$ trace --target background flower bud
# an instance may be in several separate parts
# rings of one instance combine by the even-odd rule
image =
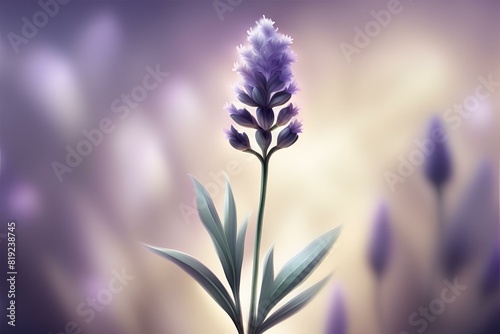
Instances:
[[[500,289],[500,241],[497,241],[491,253],[487,258],[486,265],[483,272],[481,280],[481,288],[483,295],[487,295],[492,294]]]
[[[252,106],[257,107],[258,105],[249,95],[244,92],[240,91],[242,92],[237,93],[237,97],[240,101],[241,102],[250,106]]]
[[[382,276],[388,264],[390,256],[392,239],[391,236],[389,215],[387,205],[383,202],[379,207],[375,217],[369,248],[369,262],[371,267],[377,276],[378,277]]]
[[[332,299],[331,304],[330,313],[327,318],[328,320],[325,334],[348,334],[347,325],[347,312],[344,291],[340,287],[336,287],[332,295]]]
[[[429,125],[428,132],[428,138],[434,142],[435,148],[427,157],[425,161],[425,173],[430,182],[437,188],[441,188],[449,179],[452,173],[452,165],[449,152],[446,143],[442,140],[436,140],[436,138],[443,138],[446,131],[441,121],[438,117],[433,117]]]

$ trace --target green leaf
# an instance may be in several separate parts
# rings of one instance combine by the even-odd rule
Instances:
[[[257,332],[258,334],[262,333],[266,331],[272,327],[285,320],[298,312],[308,304],[319,292],[326,284],[330,280],[330,275],[310,288],[301,293],[295,297],[275,312],[258,328]]]
[[[236,248],[237,222],[236,208],[232,190],[227,176],[225,176],[226,182],[225,208],[224,215],[224,227],[226,239],[230,250],[231,250],[232,254],[235,254]],[[235,259],[232,260],[235,261]]]
[[[248,223],[248,216],[239,230],[236,243],[235,259],[236,273],[236,281],[237,285],[236,286],[239,291],[239,284],[241,276],[244,253],[245,240]]]
[[[238,327],[238,321],[236,308],[229,294],[220,281],[206,266],[196,259],[184,253],[169,249],[158,248],[153,246],[145,245],[147,247],[152,251],[171,261],[177,265],[197,281],[229,316]]]
[[[226,277],[232,289],[235,289],[234,261],[232,252],[227,242],[225,232],[212,200],[207,190],[202,186],[200,182],[193,177],[191,177],[196,189],[197,195],[197,203],[199,216],[204,226],[212,239]]]
[[[265,318],[270,310],[286,296],[290,292],[302,283],[318,266],[328,253],[340,234],[341,228],[338,227],[333,230],[322,235],[311,243],[297,255],[285,264],[283,268],[279,273],[274,281],[273,290],[268,301],[264,301],[262,313]]]
[[[269,300],[270,296],[272,292],[274,280],[274,246],[270,248],[270,249],[265,257],[264,262],[264,272],[262,282],[258,308],[257,320],[257,324],[261,324],[265,317],[265,305]]]

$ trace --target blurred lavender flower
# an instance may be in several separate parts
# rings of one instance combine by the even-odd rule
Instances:
[[[297,91],[298,87],[294,79],[291,66],[296,59],[295,53],[291,50],[292,39],[288,36],[279,33],[272,20],[264,17],[256,22],[256,26],[248,31],[248,46],[240,45],[237,49],[241,60],[235,64],[234,69],[242,78],[235,90],[238,100],[245,105],[256,108],[256,118],[246,109],[238,109],[232,104],[226,107],[232,119],[238,124],[242,126],[256,129],[256,140],[265,158],[273,138],[272,133],[277,127],[284,126],[298,114],[298,109],[291,104],[281,109],[276,122],[276,117],[273,108],[286,104]],[[299,123],[292,123],[281,136],[281,144],[278,148],[283,148],[291,145],[297,140],[300,129]],[[251,147],[248,151],[255,154]]]
[[[443,237],[443,241],[441,245],[442,266],[444,273],[447,278],[455,277],[460,270],[464,267],[470,256],[471,245],[470,244],[470,226],[464,226],[464,222],[459,219],[454,219],[453,224],[448,228],[447,232]]]
[[[391,250],[391,236],[389,216],[387,205],[383,202],[379,207],[379,208],[374,221],[371,241],[369,245],[369,263],[378,278],[382,276],[388,264]]]
[[[495,185],[495,179],[492,168],[489,162],[483,162],[478,168],[459,203],[458,207],[451,220],[451,224],[447,224],[441,247],[442,264],[445,275],[449,278],[456,276],[470,261],[476,257],[484,257],[484,254],[489,251],[491,245],[495,242],[494,238],[498,229],[498,221],[496,217],[497,205],[494,199]]]
[[[500,242],[497,241],[494,248],[492,253],[487,261],[483,275],[481,283],[481,289],[484,295],[486,296],[495,292],[499,290],[500,286]]]
[[[246,133],[241,133],[236,130],[232,125],[230,129],[226,131],[227,139],[229,139],[230,144],[235,148],[242,151],[245,151],[250,149],[250,144],[249,139]]]
[[[444,140],[436,140],[436,138],[443,137],[446,131],[441,121],[438,117],[433,117],[429,125],[428,132],[428,139],[434,143],[435,147],[429,154],[425,162],[425,172],[426,176],[429,180],[437,189],[441,189],[444,184],[448,181],[452,173],[452,165],[449,152]]]
[[[336,288],[333,294],[332,302],[331,306],[330,315],[327,321],[326,334],[348,334],[347,325],[347,309],[346,309],[344,292],[340,288]]]

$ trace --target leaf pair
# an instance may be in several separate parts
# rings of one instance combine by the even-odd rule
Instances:
[[[193,257],[178,251],[148,246],[152,251],[166,258],[176,264],[197,281],[232,319],[239,333],[243,333],[243,323],[239,296],[244,247],[248,218],[237,233],[237,214],[231,187],[226,177],[226,190],[224,224],[223,226],[213,202],[207,190],[193,177],[191,177],[196,189],[197,197],[198,214],[204,226],[210,235],[224,271],[227,280],[232,290],[233,299],[220,281],[207,267]]]
[[[341,228],[337,227],[331,231],[326,233],[315,240],[297,255],[285,264],[285,265],[275,278],[274,275],[274,248],[271,248],[266,257],[264,263],[264,271],[259,301],[257,318],[254,327],[256,330],[256,334],[262,333],[301,310],[321,289],[328,282],[329,276],[300,294],[269,316],[270,311],[286,296],[303,282],[318,266],[328,253],[340,234]]]

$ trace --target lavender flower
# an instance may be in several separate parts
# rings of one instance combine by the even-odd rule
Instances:
[[[297,90],[297,86],[294,80],[290,65],[296,60],[296,56],[291,49],[292,39],[288,36],[279,33],[272,20],[264,17],[258,21],[256,26],[248,31],[248,41],[250,45],[246,46],[239,46],[238,51],[241,58],[240,62],[236,63],[234,70],[243,77],[239,85],[238,93],[246,95],[250,99],[244,98],[245,101],[254,100],[254,106],[268,107],[272,96],[276,96],[274,103],[279,103],[284,104]]]
[[[175,250],[148,246],[149,249],[176,264],[198,282],[231,319],[238,334],[258,334],[263,333],[301,310],[317,295],[328,281],[329,276],[292,298],[273,312],[274,308],[291,292],[306,280],[328,253],[339,236],[341,229],[339,226],[317,238],[292,259],[275,275],[273,261],[273,251],[266,257],[260,290],[258,286],[260,255],[270,160],[273,153],[282,148],[288,147],[297,141],[302,125],[299,121],[291,119],[298,114],[298,109],[291,104],[281,108],[277,123],[273,108],[287,104],[297,89],[291,69],[295,56],[290,47],[292,41],[290,37],[278,33],[272,21],[264,17],[248,33],[249,46],[238,48],[241,59],[235,66],[235,70],[241,75],[242,80],[236,89],[237,99],[247,106],[256,108],[254,115],[244,107],[240,109],[233,104],[227,104],[225,108],[236,124],[248,128],[255,129],[255,139],[262,151],[262,155],[252,149],[247,133],[238,131],[233,125],[226,132],[227,138],[233,147],[256,156],[261,164],[260,199],[257,216],[253,252],[252,281],[247,331],[244,326],[240,293],[245,238],[248,218],[238,230],[235,201],[229,181],[226,178],[226,195],[223,224],[208,191],[197,180],[193,178],[197,196],[198,215],[211,238],[225,274],[230,292],[211,270],[198,260],[184,253]],[[336,331],[331,334],[346,334],[345,311],[342,298],[333,326]],[[272,131],[282,126],[286,127],[278,134],[276,147],[270,148],[273,141]],[[261,296],[256,296],[259,289]]]
[[[289,36],[279,33],[272,20],[264,17],[256,22],[256,26],[248,31],[248,45],[244,46],[240,45],[237,49],[241,59],[234,65],[234,70],[241,76],[241,80],[236,87],[236,95],[239,101],[247,106],[256,108],[255,117],[246,109],[238,109],[232,104],[226,107],[232,119],[238,124],[242,126],[256,129],[256,140],[262,151],[262,157],[266,156],[273,139],[272,131],[278,127],[285,126],[298,114],[298,108],[290,104],[282,108],[277,119],[273,108],[285,105],[298,90],[291,68],[292,63],[297,59],[291,48],[292,40]],[[278,145],[276,149],[290,146],[297,140],[300,129],[299,122],[292,123],[278,136]],[[256,154],[250,147],[247,152]]]
[[[333,294],[331,310],[328,319],[327,325],[326,334],[347,334],[347,309],[346,309],[344,293],[340,288],[336,288]]]
[[[250,149],[250,144],[248,136],[246,133],[241,133],[236,130],[232,125],[230,129],[226,131],[227,139],[229,139],[230,144],[235,148],[242,151],[245,151]]]
[[[430,123],[428,131],[428,137],[435,145],[434,149],[428,156],[425,162],[425,173],[430,182],[438,189],[439,189],[447,182],[451,175],[452,171],[452,167],[449,152],[444,140],[437,140],[437,138],[442,137],[446,131],[441,121],[438,117],[434,117]]]
[[[444,273],[449,278],[456,276],[474,257],[479,255],[478,251],[484,248],[485,243],[493,237],[497,230],[498,222],[496,215],[497,205],[494,204],[493,194],[494,190],[495,179],[492,168],[489,162],[483,162],[477,169],[463,196],[460,200],[456,212],[452,215],[451,224],[446,225],[446,233],[443,238],[441,254]]]
[[[369,262],[371,266],[378,278],[382,276],[389,262],[391,246],[391,235],[389,217],[388,209],[385,203],[382,203],[379,208],[376,216],[374,222],[372,238],[369,247]]]

